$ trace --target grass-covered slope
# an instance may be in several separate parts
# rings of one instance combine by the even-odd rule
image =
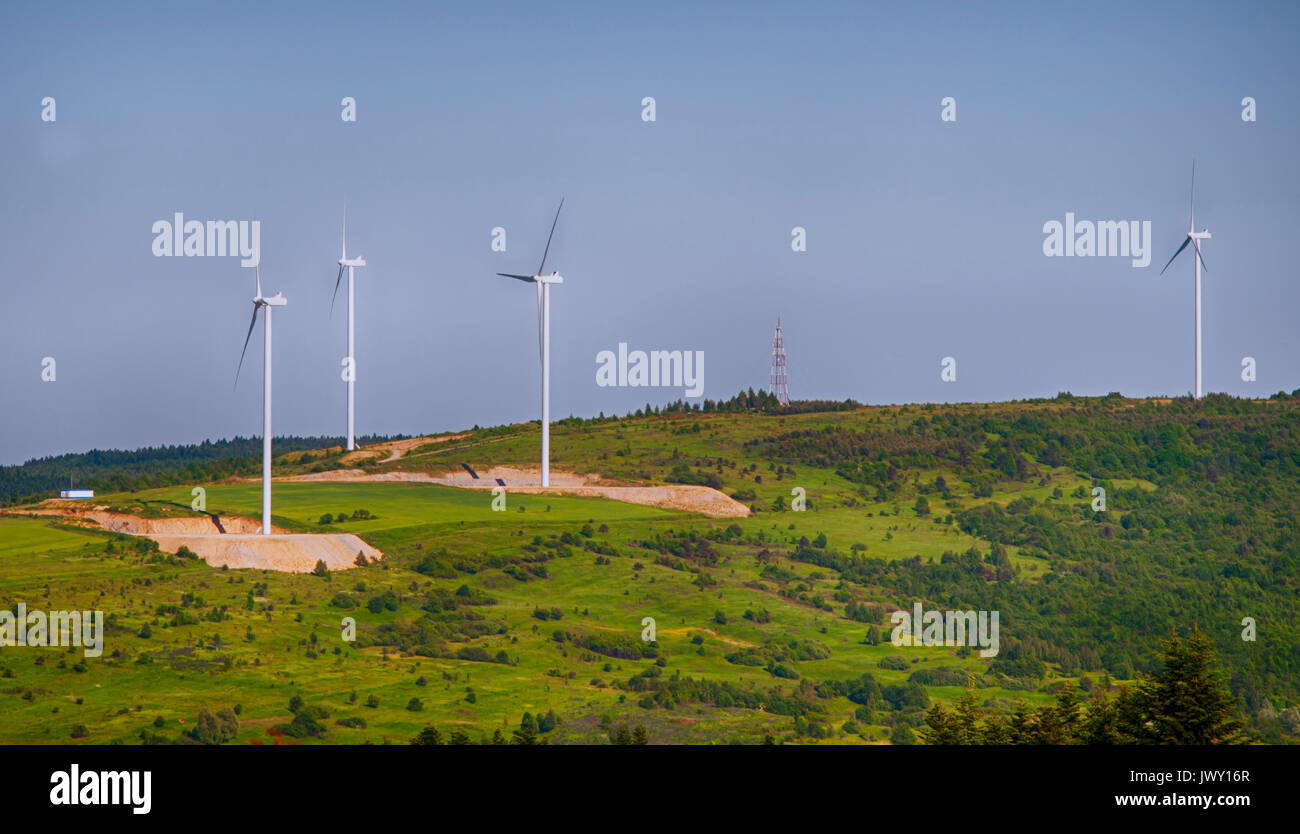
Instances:
[[[1083,697],[1152,668],[1159,638],[1194,623],[1211,638],[1244,714],[1272,741],[1289,739],[1285,710],[1300,701],[1300,535],[1300,398],[1141,401],[1066,397],[1028,403],[782,410],[677,412],[561,423],[553,429],[554,468],[637,482],[714,485],[752,507],[750,518],[721,520],[614,501],[558,495],[507,495],[506,511],[494,511],[492,493],[421,484],[287,483],[275,487],[276,524],[295,531],[352,531],[387,553],[385,561],[324,577],[216,569],[156,552],[135,539],[83,532],[42,519],[0,518],[0,605],[53,609],[100,608],[110,617],[102,659],[56,649],[0,649],[0,741],[127,741],[180,739],[202,709],[239,706],[239,740],[406,741],[428,723],[478,739],[518,728],[522,712],[560,717],[552,741],[604,741],[611,726],[644,724],[652,741],[759,742],[766,736],[851,742],[906,741],[929,701],[955,699],[969,675],[989,711],[1009,711],[1017,698],[1046,704],[1061,685],[1079,686]],[[342,459],[336,450],[294,451],[278,459],[277,475],[351,468],[432,472],[536,463],[536,426],[485,429],[412,449],[395,461]],[[888,613],[920,601],[928,608],[999,610],[1001,651],[992,661],[952,648],[895,648],[889,644]],[[258,484],[176,481],[172,487],[104,496],[104,503],[143,514],[186,513],[193,486],[205,486],[209,513],[256,515]],[[1257,620],[1258,640],[1241,640],[1243,617]],[[644,617],[656,620],[656,643],[641,640]],[[356,619],[356,641],[340,639],[344,617]],[[1106,490],[1106,510],[1092,511],[1095,486]],[[795,489],[806,495],[806,511],[791,510]]]

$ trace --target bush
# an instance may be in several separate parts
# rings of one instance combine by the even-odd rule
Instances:
[[[232,709],[227,707],[219,710],[215,716],[205,708],[201,710],[193,728],[185,732],[186,736],[200,744],[211,745],[218,745],[234,739],[238,735],[239,725],[238,718]],[[160,726],[155,720],[155,726]]]
[[[909,676],[908,681],[927,686],[964,686],[967,681],[967,673],[962,670],[952,667],[919,668]]]

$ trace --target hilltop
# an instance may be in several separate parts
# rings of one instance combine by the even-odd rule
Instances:
[[[631,488],[687,486],[716,491],[749,512],[733,518],[555,491],[506,490],[503,512],[489,489],[465,489],[461,474],[536,467],[537,424],[482,428],[344,452],[332,447],[289,449],[276,458],[275,526],[292,533],[353,533],[385,555],[380,561],[322,575],[215,569],[194,558],[158,552],[149,541],[32,518],[0,518],[0,604],[63,608],[101,606],[110,618],[105,657],[83,663],[52,650],[4,656],[9,741],[63,740],[82,724],[94,741],[176,740],[201,709],[239,706],[240,740],[406,741],[429,723],[476,739],[518,726],[523,711],[559,718],[542,735],[557,742],[603,740],[619,725],[644,725],[651,741],[759,741],[766,737],[906,744],[930,702],[954,700],[969,680],[987,711],[1008,714],[1016,702],[1049,703],[1064,686],[1087,698],[1154,670],[1160,638],[1196,624],[1213,645],[1242,715],[1270,741],[1292,740],[1300,685],[1300,396],[1150,400],[1072,397],[1014,403],[890,406],[808,402],[783,409],[762,395],[744,395],[706,408],[648,408],[628,416],[561,420],[552,430],[553,472]],[[917,602],[929,609],[999,610],[1002,646],[994,659],[961,648],[891,647],[889,613]],[[234,467],[216,479],[190,480],[173,471],[166,486],[99,496],[103,506],[144,517],[185,516],[192,486],[205,486],[209,514],[254,516],[259,486]],[[1245,616],[1258,622],[1257,641],[1241,640]],[[343,617],[355,619],[356,641],[340,640]],[[645,617],[656,620],[656,641],[641,640]],[[1105,510],[1093,509],[1097,487],[1105,491]]]

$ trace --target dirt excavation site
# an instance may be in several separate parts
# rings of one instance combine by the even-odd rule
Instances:
[[[62,503],[51,501],[44,508],[23,510],[22,514],[60,517],[112,531],[150,538],[165,552],[174,553],[184,546],[214,567],[267,569],[288,572],[311,572],[320,560],[332,571],[355,568],[358,554],[364,554],[369,559],[379,559],[384,555],[352,533],[292,534],[274,527],[271,535],[259,534],[260,524],[252,519],[235,516],[177,518],[149,518],[110,512],[101,507],[87,509],[48,505]]]
[[[265,569],[288,572],[311,572],[321,560],[331,571],[355,568],[359,554],[371,560],[384,558],[382,553],[352,533],[292,533],[276,527],[270,535],[260,534],[260,523],[252,518],[220,515],[150,518],[112,511],[102,505],[88,507],[78,502],[50,499],[36,508],[20,510],[14,514],[58,517],[70,522],[151,539],[165,552],[176,553],[184,546],[213,567]],[[748,517],[750,508],[716,489],[695,485],[629,485],[607,482],[598,475],[551,471],[549,487],[540,486],[540,470],[499,466],[480,472],[468,469],[437,473],[400,471],[369,473],[359,469],[344,469],[274,479],[278,482],[425,483],[488,491],[501,487],[514,494],[559,494],[609,499],[720,518]],[[428,438],[413,438],[384,449],[393,461]]]
[[[461,470],[435,474],[401,471],[378,473],[369,473],[356,469],[338,470],[294,476],[276,480],[309,482],[379,483],[386,482],[429,483],[473,489],[490,490],[502,485],[508,493],[531,494],[560,494],[603,498],[638,504],[697,513],[716,518],[748,517],[750,508],[718,490],[705,486],[685,485],[631,486],[604,483],[598,475],[550,471],[550,487],[541,487],[540,470],[499,466],[480,472]]]

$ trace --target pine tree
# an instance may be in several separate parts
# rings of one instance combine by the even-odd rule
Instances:
[[[973,745],[981,743],[981,734],[978,724],[983,714],[973,687],[973,679],[968,676],[966,690],[959,698],[955,706],[955,713],[953,722],[957,735],[957,744],[968,745]]]
[[[1012,715],[1008,722],[1008,728],[1009,744],[1037,744],[1038,729],[1033,720],[1028,704],[1022,699],[1017,699]]]
[[[1075,744],[1078,740],[1078,730],[1081,719],[1078,700],[1072,685],[1067,685],[1059,694],[1055,704],[1043,707],[1039,710],[1038,731],[1038,743],[1056,745]]]
[[[921,739],[925,745],[953,745],[960,744],[961,731],[955,718],[948,713],[940,703],[936,702],[927,712],[925,718],[926,727],[920,730]]]
[[[1175,632],[1163,645],[1161,671],[1139,686],[1137,696],[1150,715],[1150,730],[1156,744],[1211,745],[1240,743],[1244,741],[1241,722],[1235,718],[1236,700],[1211,668],[1214,655],[1208,639],[1194,626],[1191,634],[1181,640]]]
[[[987,745],[1009,745],[1011,736],[1010,731],[1002,716],[994,714],[987,717],[982,734],[981,743]]]
[[[534,716],[529,712],[525,712],[521,720],[520,729],[514,731],[513,735],[514,737],[513,743],[517,745],[534,745],[538,743],[538,724]]]
[[[637,725],[632,734],[632,745],[648,745],[648,734],[645,727],[642,725]]]
[[[1112,745],[1118,743],[1116,705],[1104,691],[1099,693],[1087,704],[1079,733],[1081,742],[1090,745]]]

